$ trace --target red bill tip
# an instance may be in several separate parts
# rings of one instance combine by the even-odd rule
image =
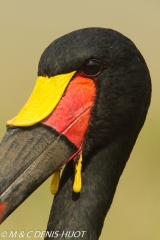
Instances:
[[[2,202],[4,203],[0,203],[0,225],[2,223],[3,219],[4,212],[7,206],[7,202]]]

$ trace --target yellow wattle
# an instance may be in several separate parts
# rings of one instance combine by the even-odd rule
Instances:
[[[54,195],[58,192],[60,180],[60,170],[58,170],[53,174],[51,183],[50,188],[51,193]]]
[[[81,175],[82,165],[82,153],[80,153],[80,156],[77,164],[75,170],[75,175],[73,187],[73,191],[76,193],[80,192],[82,187],[82,179]]]

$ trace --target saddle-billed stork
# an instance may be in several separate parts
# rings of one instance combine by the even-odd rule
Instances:
[[[1,223],[43,182],[54,173],[51,186],[51,192],[56,193],[50,215],[45,239],[55,239],[55,235],[49,237],[49,232],[64,231],[85,231],[82,239],[95,240],[99,238],[106,214],[111,205],[118,182],[140,131],[144,123],[150,102],[151,94],[151,84],[149,71],[141,54],[131,40],[114,30],[101,28],[86,28],[69,33],[52,42],[45,50],[40,59],[38,69],[38,78],[34,89],[28,101],[16,117],[7,122],[7,130],[0,146],[0,219]],[[61,179],[59,179],[59,170],[66,163]],[[70,239],[77,239],[77,236],[70,236]],[[63,239],[60,235],[57,239]]]

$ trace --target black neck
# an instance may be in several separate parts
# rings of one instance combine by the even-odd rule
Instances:
[[[85,240],[97,240],[100,236],[104,221],[106,215],[111,205],[118,181],[123,170],[126,162],[129,156],[129,153],[125,153],[125,149],[120,146],[124,143],[117,144],[115,141],[112,145],[112,143],[106,148],[104,148],[92,154],[90,154],[89,158],[85,159],[83,164],[82,183],[82,191],[78,194],[74,193],[72,189],[74,172],[73,164],[72,162],[68,163],[63,172],[61,180],[60,189],[58,193],[54,199],[48,224],[47,231],[51,232],[56,231],[60,233],[70,234],[69,238],[64,237],[64,239],[76,239],[72,234],[79,231],[85,231],[83,238]],[[47,237],[44,239],[53,239]],[[62,239],[61,235],[60,238],[55,239]]]

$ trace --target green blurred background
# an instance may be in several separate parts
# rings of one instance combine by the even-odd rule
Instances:
[[[36,79],[38,61],[43,50],[55,39],[73,30],[86,27],[96,26],[115,29],[130,38],[136,45],[144,57],[150,70],[153,87],[153,92],[151,104],[145,125],[140,134],[125,170],[120,180],[112,206],[107,216],[101,236],[99,240],[156,240],[160,239],[160,190],[159,186],[160,178],[160,110],[160,83],[159,79],[160,71],[160,2],[157,0],[143,0],[139,1],[123,0],[120,1],[116,0],[91,0],[93,1],[83,0],[79,1],[73,0],[64,1],[44,0],[16,0],[12,1],[8,0],[0,0],[0,30],[1,34],[0,43],[1,60],[0,83],[0,108],[1,112],[0,123],[0,138],[5,134],[5,121],[15,116],[26,101],[32,90]],[[24,202],[0,227],[0,233],[4,230],[26,231],[45,230],[53,197],[50,193],[50,178]]]

